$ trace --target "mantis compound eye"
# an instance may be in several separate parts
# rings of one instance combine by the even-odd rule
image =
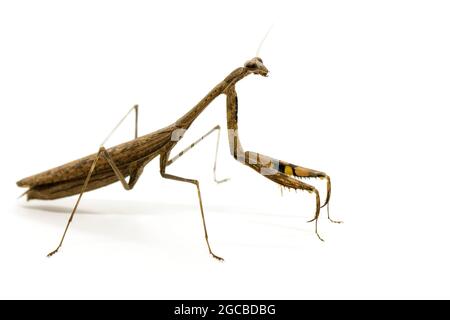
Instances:
[[[249,61],[251,62],[247,62],[245,65],[245,67],[251,69],[255,69],[257,66],[255,62]]]

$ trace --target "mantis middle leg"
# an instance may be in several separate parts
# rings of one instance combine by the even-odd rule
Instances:
[[[195,185],[197,189],[198,198],[199,202],[205,238],[209,252],[214,258],[222,262],[224,259],[214,254],[209,243],[208,235],[205,218],[202,200],[200,189],[199,182],[198,180],[185,178],[166,173],[166,169],[168,161],[169,153],[163,153],[160,157],[160,173],[163,178],[178,181],[190,183]]]
[[[216,131],[218,132],[217,137],[215,155],[213,171],[214,175],[214,181],[219,184],[225,182],[229,180],[229,178],[218,180],[216,174],[217,164],[218,152],[219,148],[220,136],[221,129],[220,125],[217,125],[190,145],[190,146],[184,149],[171,159],[167,161],[166,166],[168,166],[172,164],[182,156],[186,154],[186,153],[211,134]]]

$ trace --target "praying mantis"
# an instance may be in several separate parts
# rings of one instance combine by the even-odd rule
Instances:
[[[223,93],[226,97],[228,138],[231,156],[236,160],[283,187],[298,190],[304,190],[314,195],[316,200],[314,217],[308,222],[315,222],[315,232],[318,238],[323,241],[318,232],[317,225],[321,209],[327,205],[328,220],[337,223],[341,223],[331,219],[329,212],[329,204],[331,193],[331,181],[330,176],[323,172],[303,167],[284,161],[278,160],[256,152],[244,151],[239,138],[238,129],[238,99],[235,87],[238,82],[249,75],[259,75],[267,78],[269,72],[260,57],[256,56],[229,74],[189,111],[175,122],[159,130],[142,136],[138,136],[138,106],[136,105],[122,118],[100,146],[97,153],[85,157],[35,175],[23,179],[17,182],[17,186],[29,188],[24,194],[28,200],[34,199],[51,200],[74,195],[78,196],[59,243],[55,250],[51,251],[48,256],[54,255],[61,248],[71,223],[84,193],[120,181],[125,190],[133,189],[147,164],[158,156],[160,164],[160,174],[163,178],[192,184],[196,187],[202,220],[205,240],[210,254],[216,259],[223,261],[223,259],[212,251],[209,241],[199,181],[192,179],[174,175],[167,172],[167,168],[212,133],[217,132],[217,140],[214,167],[214,178],[217,183],[226,182],[216,178],[216,166],[221,127],[217,125],[174,157],[170,157],[171,151],[198,117],[210,104],[217,97]],[[104,145],[113,133],[131,112],[135,112],[135,138],[125,143],[106,149]],[[315,187],[300,180],[304,178],[317,178],[325,180],[327,188],[325,200],[322,205],[319,192]]]

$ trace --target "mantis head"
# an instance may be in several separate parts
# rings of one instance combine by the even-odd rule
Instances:
[[[266,77],[267,76],[269,71],[268,70],[264,65],[262,59],[258,57],[255,57],[245,63],[244,67],[250,72],[254,74],[258,74]]]

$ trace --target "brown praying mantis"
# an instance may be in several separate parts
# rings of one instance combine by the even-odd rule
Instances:
[[[17,182],[18,187],[27,187],[26,195],[28,200],[35,199],[50,200],[75,195],[79,195],[76,202],[57,248],[47,255],[53,256],[61,247],[79,204],[84,193],[120,181],[125,190],[133,189],[147,164],[159,155],[160,159],[160,173],[163,178],[189,183],[196,186],[206,243],[210,254],[218,260],[224,260],[213,252],[209,242],[199,181],[174,175],[167,172],[167,168],[187,152],[212,133],[218,131],[214,167],[214,179],[218,184],[227,180],[217,180],[216,175],[217,158],[221,127],[217,125],[185,149],[170,159],[171,151],[196,119],[209,105],[215,98],[222,94],[226,95],[228,137],[231,154],[235,159],[283,187],[298,190],[304,190],[315,195],[316,207],[314,216],[309,222],[315,221],[315,234],[323,241],[317,230],[317,224],[321,208],[327,206],[328,219],[333,222],[340,223],[331,219],[329,212],[329,203],[331,192],[331,179],[326,173],[310,169],[279,160],[254,152],[243,150],[238,133],[238,99],[235,87],[238,81],[251,74],[267,77],[268,71],[260,57],[255,57],[233,71],[222,81],[213,88],[202,100],[183,116],[168,126],[143,136],[138,137],[138,105],[134,106],[121,120],[106,138],[96,153],[49,170],[23,179]],[[107,149],[103,146],[111,136],[129,114],[135,111],[135,139]],[[316,178],[325,179],[327,184],[326,198],[322,206],[318,189],[300,180],[302,178]]]

